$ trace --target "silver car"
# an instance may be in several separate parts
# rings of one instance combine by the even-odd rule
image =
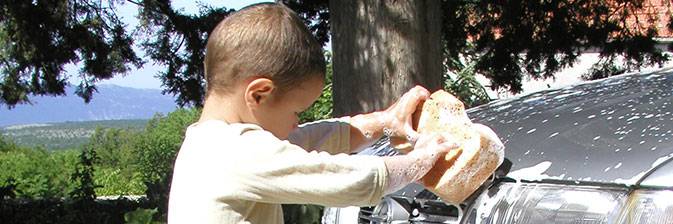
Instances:
[[[387,196],[376,207],[330,208],[325,210],[324,223],[479,223],[513,223],[528,224],[551,223],[585,224],[612,223],[624,224],[639,223],[673,224],[673,68],[650,73],[629,74],[536,93],[511,99],[497,101],[467,110],[472,121],[489,125],[501,138],[505,146],[506,160],[488,181],[463,203],[459,205],[446,204],[420,185],[412,184],[398,192]],[[384,155],[394,154],[386,142],[382,142],[368,149],[366,153]]]

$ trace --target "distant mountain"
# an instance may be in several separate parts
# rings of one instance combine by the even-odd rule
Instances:
[[[76,121],[116,120],[125,119],[148,119],[157,113],[166,114],[176,109],[176,105],[172,96],[162,95],[161,90],[153,89],[138,89],[113,85],[98,85],[98,92],[94,94],[90,103],[86,104],[81,98],[74,94],[75,87],[68,87],[66,90],[67,95],[58,97],[44,96],[39,96],[31,97],[32,105],[28,104],[18,105],[14,108],[10,110],[3,106],[0,110],[0,127],[16,125]]]

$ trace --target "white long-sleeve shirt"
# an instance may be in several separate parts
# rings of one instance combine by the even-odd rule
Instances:
[[[197,123],[188,127],[184,141],[176,159],[169,201],[168,223],[283,223],[281,203],[288,204],[294,203],[323,205],[336,207],[374,205],[382,198],[387,181],[387,171],[382,159],[375,156],[358,156],[345,154],[349,149],[349,125],[343,120],[331,120],[312,123],[301,127],[291,135],[290,140],[298,145],[279,139],[255,124],[230,124],[214,120]]]

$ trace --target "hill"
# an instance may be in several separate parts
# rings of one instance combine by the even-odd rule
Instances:
[[[94,94],[90,103],[85,104],[83,100],[74,94],[75,87],[68,87],[66,90],[67,96],[52,97],[50,96],[35,96],[30,98],[32,104],[17,105],[16,107],[10,110],[5,107],[0,108],[0,127],[15,125],[37,124],[58,122],[77,121],[112,120],[133,119],[148,119],[157,113],[166,114],[176,109],[176,105],[172,96],[163,95],[159,89],[139,89],[124,87],[113,85],[99,85],[98,92]]]
[[[0,128],[0,133],[6,138],[10,139],[19,145],[33,147],[43,147],[48,150],[72,149],[86,143],[98,127],[103,128],[116,128],[140,131],[144,129],[149,120],[108,120],[104,121],[92,121],[74,122],[50,123],[23,125],[17,125]]]

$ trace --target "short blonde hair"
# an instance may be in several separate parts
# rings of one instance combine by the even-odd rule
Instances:
[[[207,95],[214,93],[228,93],[237,81],[250,77],[264,77],[272,80],[278,92],[282,94],[292,86],[307,80],[311,77],[324,77],[326,65],[321,46],[315,39],[302,21],[292,10],[281,4],[269,3],[263,3],[246,7],[230,15],[218,24],[209,37],[206,49],[206,54],[204,63],[207,86]]]

